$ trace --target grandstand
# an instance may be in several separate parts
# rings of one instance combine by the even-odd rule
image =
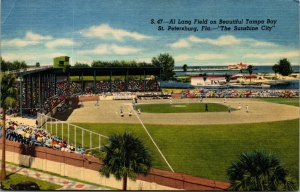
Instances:
[[[160,87],[156,78],[161,76],[161,67],[98,67],[76,68],[71,68],[65,73],[62,68],[50,68],[38,68],[34,70],[27,71],[27,70],[17,72],[18,81],[15,85],[18,87],[19,93],[17,110],[22,117],[25,114],[34,115],[38,112],[48,113],[64,99],[80,95],[93,94],[104,94],[118,92],[160,92]],[[71,81],[70,77],[79,76],[79,81]],[[92,80],[83,80],[87,76],[92,78]],[[121,79],[113,78],[115,77],[122,77]],[[134,75],[135,79],[131,79]],[[150,75],[153,78],[149,78]]]

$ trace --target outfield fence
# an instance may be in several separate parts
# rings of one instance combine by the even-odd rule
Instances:
[[[37,125],[41,128],[46,130],[53,135],[59,138],[64,140],[69,144],[71,144],[75,146],[75,148],[80,147],[78,146],[83,147],[87,149],[87,151],[91,151],[97,149],[101,150],[100,149],[108,138],[107,136],[103,135],[76,125],[63,121],[41,113],[37,113]]]

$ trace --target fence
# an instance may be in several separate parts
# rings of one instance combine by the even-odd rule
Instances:
[[[104,135],[95,132],[67,122],[59,120],[50,116],[41,113],[37,113],[37,118],[38,126],[46,130],[57,137],[62,139],[68,143],[68,144],[72,144],[75,148],[75,149],[80,146],[86,148],[84,149],[88,149],[85,151],[95,151],[95,149],[99,148],[100,150],[101,146],[105,143],[105,141],[108,137]]]
[[[77,179],[105,186],[109,186],[118,189],[122,189],[122,181],[118,181],[113,177],[107,178],[98,173],[103,164],[101,160],[92,156],[83,156],[79,154],[59,151],[44,147],[36,146],[28,150],[26,146],[17,142],[6,140],[6,161],[21,165],[30,165],[30,167]],[[229,188],[229,183],[196,177],[180,173],[176,173],[152,168],[147,176],[142,175],[138,175],[136,182],[128,179],[128,190],[172,190],[176,189],[193,190],[203,190],[207,191],[218,190],[225,190]],[[0,154],[1,150],[2,141],[0,141]]]

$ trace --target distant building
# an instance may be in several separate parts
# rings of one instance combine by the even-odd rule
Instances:
[[[226,80],[225,75],[207,75],[205,81],[204,78],[206,76],[200,75],[198,76],[192,76],[191,79],[191,85],[196,86],[216,86],[224,84],[226,84]]]
[[[58,56],[60,57],[55,57],[54,59],[53,66],[56,67],[63,67],[64,65],[68,65],[69,63],[69,61],[70,57],[66,56]]]
[[[247,69],[248,65],[247,64],[239,63],[240,64],[236,64],[228,65],[228,69],[237,69],[238,70]]]

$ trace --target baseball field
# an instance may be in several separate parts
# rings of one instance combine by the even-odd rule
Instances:
[[[162,169],[171,170],[151,140],[145,129],[147,130],[158,147],[174,171],[201,177],[225,181],[227,180],[226,171],[232,161],[236,160],[241,153],[257,149],[263,150],[274,153],[279,157],[287,168],[295,178],[298,178],[299,163],[299,108],[296,106],[297,100],[279,99],[268,100],[254,99],[217,99],[206,99],[201,103],[195,99],[183,99],[173,100],[171,104],[169,100],[143,100],[139,101],[136,107],[141,109],[141,114],[137,114],[132,108],[131,101],[100,101],[100,105],[97,107],[93,101],[83,103],[81,107],[74,110],[67,120],[67,121],[85,128],[92,131],[108,136],[115,133],[130,132],[141,138],[152,154],[153,160],[153,166]],[[82,145],[80,130],[76,130],[77,145]],[[88,149],[90,136],[85,134],[84,144]],[[99,141],[96,136],[91,136],[95,146],[99,145]],[[203,110],[206,103],[209,107],[209,112]],[[105,144],[108,139],[101,139],[101,145]],[[67,127],[64,126],[64,136],[66,139]],[[71,131],[68,136],[74,138],[74,132]],[[120,114],[120,107],[124,112],[124,118]],[[234,109],[229,114],[228,106]],[[245,110],[248,105],[248,112]],[[128,116],[131,111],[132,116]],[[240,110],[237,108],[241,106]]]

